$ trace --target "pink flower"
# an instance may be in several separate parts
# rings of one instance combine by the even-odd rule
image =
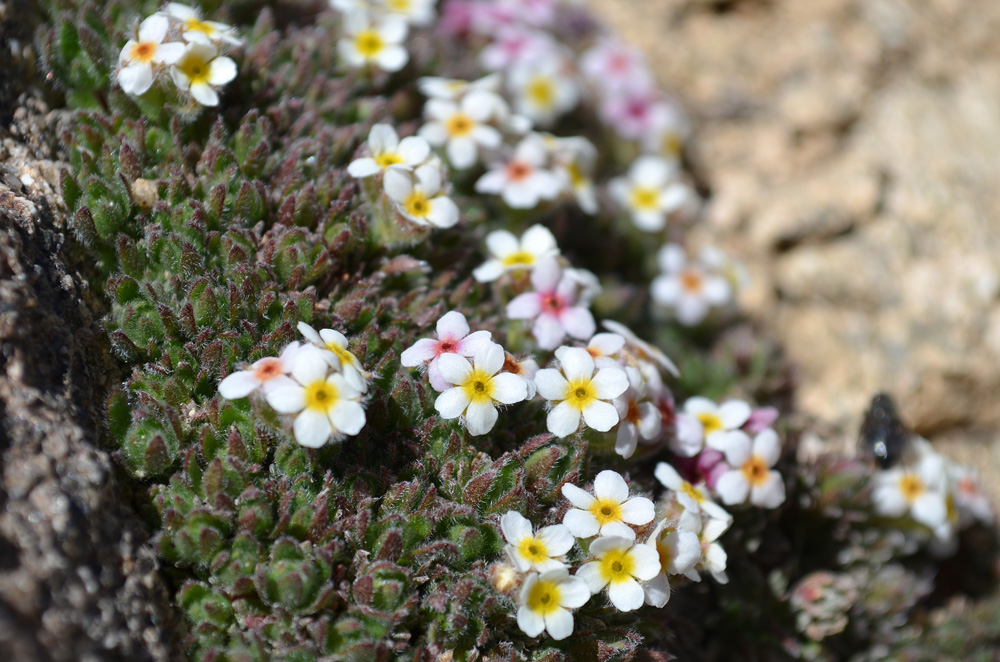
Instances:
[[[773,407],[761,407],[753,410],[748,419],[744,424],[742,429],[748,432],[755,433],[761,432],[770,427],[777,420],[779,413],[777,409]]]
[[[587,308],[577,305],[578,293],[578,282],[569,275],[564,273],[554,258],[540,260],[531,275],[531,281],[536,291],[524,293],[514,298],[507,306],[506,313],[512,319],[534,320],[533,333],[540,347],[547,350],[556,349],[567,335],[582,340],[588,340],[594,333],[596,326],[593,316]]]
[[[479,57],[480,64],[486,71],[504,71],[515,65],[545,57],[551,57],[556,47],[551,37],[546,33],[517,26],[510,25],[500,27],[496,32],[492,43],[483,48]]]
[[[451,310],[439,319],[436,326],[437,339],[425,338],[419,340],[401,354],[401,364],[406,367],[415,367],[428,362],[428,377],[433,388],[441,393],[452,386],[440,372],[438,365],[439,357],[444,354],[456,354],[466,357],[471,357],[491,342],[491,332],[483,330],[472,333],[463,314]]]
[[[624,138],[629,139],[641,138],[660,127],[664,122],[663,117],[670,112],[670,107],[655,90],[647,89],[622,90],[607,96],[601,110],[602,117]]]
[[[582,71],[594,85],[600,89],[617,92],[639,89],[650,89],[653,84],[653,77],[641,53],[621,42],[608,39],[604,39],[581,55],[580,66]]]

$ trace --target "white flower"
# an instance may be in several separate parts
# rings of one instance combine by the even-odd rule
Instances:
[[[667,244],[658,252],[658,262],[663,273],[655,278],[651,285],[651,294],[654,301],[662,305],[672,307],[679,322],[686,326],[692,326],[701,322],[707,315],[711,308],[724,305],[731,299],[732,293],[731,286],[725,277],[697,263],[689,264],[684,251],[678,244]]]
[[[614,178],[609,184],[611,193],[620,205],[629,211],[633,221],[639,229],[649,232],[658,232],[665,227],[667,215],[681,208],[685,203],[689,194],[688,188],[676,181],[677,173],[677,165],[655,156],[641,156],[633,163],[626,178]]]
[[[358,434],[365,424],[365,412],[359,401],[362,394],[349,383],[340,373],[329,374],[329,365],[322,355],[322,350],[306,346],[297,351],[291,375],[293,379],[265,392],[266,401],[277,411],[284,414],[297,414],[293,426],[293,430],[296,441],[305,447],[316,448],[321,447],[333,436]]]
[[[478,282],[492,282],[508,271],[527,269],[533,269],[540,260],[557,256],[559,251],[555,238],[546,227],[538,224],[531,226],[519,239],[507,230],[499,230],[489,233],[486,238],[486,245],[491,257],[482,265],[472,272]]]
[[[692,572],[701,557],[701,546],[697,534],[689,530],[668,525],[667,520],[663,520],[657,526],[647,540],[645,544],[657,552],[660,563],[660,574],[643,584],[646,604],[659,608],[665,605],[669,598],[670,588],[667,576]]]
[[[696,567],[709,572],[718,583],[725,584],[729,581],[726,572],[728,556],[718,539],[729,527],[732,522],[713,518],[704,523],[699,536],[701,548],[701,559]],[[686,576],[696,581],[700,581],[700,576],[695,571],[691,571]]]
[[[341,371],[348,382],[357,390],[362,393],[367,392],[367,381],[371,374],[365,371],[357,357],[347,350],[348,340],[342,333],[332,329],[323,329],[318,332],[308,324],[300,321],[297,326],[300,333],[314,345],[325,351],[321,356],[332,367]]]
[[[170,68],[171,77],[179,89],[187,91],[200,103],[206,106],[217,106],[220,98],[215,88],[231,81],[236,77],[237,71],[235,62],[227,57],[217,57],[218,50],[211,44],[196,41],[188,44],[185,50]]]
[[[514,209],[533,209],[542,200],[551,200],[558,196],[561,182],[556,174],[545,168],[548,154],[543,141],[537,134],[529,134],[517,145],[513,156],[507,163],[486,172],[475,184],[476,192],[498,194],[507,205]]]
[[[453,227],[459,221],[459,211],[457,206],[442,190],[442,176],[440,168],[434,164],[424,164],[413,171],[398,167],[390,167],[384,174],[384,189],[389,198],[394,202],[398,212],[409,220],[420,225],[431,225],[441,228]]]
[[[604,320],[602,323],[605,328],[624,337],[626,341],[627,351],[638,360],[649,361],[657,364],[675,377],[679,377],[680,373],[674,362],[659,349],[642,340],[625,325],[611,320]]]
[[[267,357],[260,359],[252,364],[249,369],[233,372],[222,380],[219,385],[219,393],[223,398],[232,400],[246,397],[259,388],[263,388],[265,393],[276,386],[290,380],[287,376],[291,371],[294,364],[294,358],[300,346],[298,342],[291,342],[281,353],[279,357]]]
[[[555,640],[565,639],[572,634],[574,625],[572,614],[567,610],[583,606],[591,596],[591,592],[584,581],[578,577],[572,576],[564,569],[555,569],[540,575],[533,572],[526,577],[519,596],[519,608],[517,614],[518,627],[527,635],[534,637],[545,631]]]
[[[625,338],[617,333],[596,333],[589,339],[586,349],[595,360],[599,366],[605,363],[619,365],[615,359],[625,346]]]
[[[590,311],[578,301],[578,284],[570,274],[562,272],[556,259],[550,257],[538,261],[530,277],[535,291],[522,293],[509,302],[506,308],[506,315],[512,319],[533,320],[533,333],[541,349],[555,349],[567,335],[583,340],[592,336],[596,325]]]
[[[224,42],[231,44],[238,44],[242,41],[237,37],[235,29],[228,25],[218,22],[201,20],[201,14],[195,9],[181,3],[171,2],[166,5],[166,12],[172,18],[180,22],[183,38],[190,43],[197,42],[205,43]]]
[[[527,395],[527,387],[524,379],[516,375],[501,371],[504,365],[505,355],[502,347],[493,342],[476,352],[471,364],[467,359],[456,354],[442,354],[437,361],[442,377],[453,386],[440,394],[435,402],[435,408],[445,420],[463,416],[466,427],[471,435],[482,435],[493,429],[499,415],[494,403],[509,404],[523,401]]]
[[[607,586],[609,599],[616,608],[623,612],[632,611],[641,607],[645,600],[643,588],[638,582],[652,580],[660,573],[659,555],[655,549],[647,545],[634,543],[634,538],[624,538],[616,536],[609,536],[596,539],[591,543],[589,551],[596,559],[585,564],[577,571],[577,576],[583,579],[592,593],[597,594]]]
[[[164,15],[156,13],[143,20],[138,29],[138,41],[131,39],[126,42],[119,56],[118,82],[127,94],[140,95],[146,92],[152,85],[154,78],[153,65],[169,65],[175,63],[184,52],[185,46],[180,43],[162,43],[167,34],[169,23]]]
[[[680,495],[685,495],[697,508],[699,515],[703,513],[710,518],[717,519],[727,522],[732,522],[732,516],[724,509],[711,499],[703,485],[695,485],[683,479],[672,465],[661,461],[656,467],[654,475],[664,486]]]
[[[889,517],[901,517],[908,514],[917,522],[922,524],[933,530],[938,530],[948,522],[948,512],[945,494],[947,476],[943,458],[936,454],[926,454],[918,460],[916,467],[898,466],[875,474],[873,481],[872,501],[877,514]]]
[[[615,452],[627,459],[636,451],[639,436],[648,441],[655,439],[661,433],[662,419],[659,409],[646,399],[646,390],[645,383],[638,369],[628,366],[624,369],[629,379],[629,389],[613,401],[620,418],[616,439]]]
[[[649,153],[658,154],[669,160],[678,160],[682,156],[684,145],[691,132],[690,121],[684,111],[675,103],[661,102],[657,107],[651,119],[652,128],[648,130],[641,136],[644,150]]]
[[[425,105],[424,114],[428,122],[419,131],[419,135],[423,137],[432,145],[438,147],[445,146],[445,151],[452,166],[458,169],[466,169],[475,165],[479,156],[479,148],[496,149],[502,144],[502,136],[497,129],[487,124],[493,116],[498,104],[496,94],[486,91],[472,91],[465,95],[460,102],[435,98],[431,98]]]
[[[436,324],[436,339],[424,338],[419,340],[401,354],[400,359],[403,367],[413,367],[427,363],[429,381],[435,390],[444,391],[452,386],[441,374],[439,368],[439,358],[445,354],[455,354],[471,358],[482,348],[491,343],[491,332],[482,330],[471,333],[467,320],[462,314],[456,311],[450,311],[441,317]]]
[[[575,538],[564,525],[559,524],[541,528],[538,533],[534,533],[531,522],[515,511],[508,511],[500,520],[501,530],[508,544],[506,548],[511,559],[521,572],[536,571],[542,573],[555,569],[565,568],[566,564],[560,558],[572,548]]]
[[[511,70],[508,79],[508,88],[514,98],[515,111],[539,125],[549,126],[561,115],[573,109],[579,101],[580,93],[578,83],[561,54],[555,53],[545,57],[523,61]]]
[[[439,77],[421,77],[417,82],[419,91],[426,97],[455,101],[459,100],[469,92],[480,91],[495,93],[499,92],[501,80],[499,74],[490,74],[474,81],[468,81],[457,79],[450,79]]]
[[[350,66],[357,67],[373,65],[387,72],[394,72],[402,69],[408,60],[407,50],[401,45],[407,34],[407,22],[394,17],[387,16],[373,23],[369,17],[367,10],[362,8],[344,13],[344,37],[338,41],[338,51],[342,59]]]
[[[368,177],[387,170],[391,166],[405,166],[413,169],[425,162],[430,154],[430,145],[420,136],[411,136],[400,140],[394,128],[388,124],[377,124],[372,126],[367,143],[371,156],[356,159],[348,165],[348,173],[355,178]]]
[[[993,524],[995,517],[987,496],[982,490],[978,474],[975,469],[951,464],[949,468],[949,475],[952,493],[961,523],[966,526],[976,520],[988,526]]]
[[[380,0],[379,5],[386,16],[400,19],[413,26],[424,27],[430,25],[435,17],[435,5],[438,0]]]
[[[749,436],[742,432],[731,433],[726,447],[723,451],[730,469],[721,475],[716,484],[716,490],[723,502],[728,505],[744,503],[748,496],[753,505],[765,508],[775,508],[785,501],[785,487],[780,473],[771,470],[780,457],[780,442],[775,431],[769,428],[756,435],[751,444]]]
[[[628,485],[619,473],[610,470],[604,470],[595,478],[593,495],[570,483],[564,484],[561,489],[562,493],[575,507],[568,510],[564,517],[563,523],[575,537],[588,538],[596,535],[621,537],[630,540],[636,537],[635,531],[629,525],[641,526],[647,524],[653,520],[655,513],[653,504],[649,499],[639,496],[629,498]]]
[[[552,368],[540,369],[535,377],[537,392],[555,405],[546,418],[549,431],[559,437],[565,437],[577,430],[582,419],[587,426],[602,432],[610,430],[619,420],[618,412],[609,401],[625,392],[628,387],[628,377],[620,367],[606,366],[599,369],[595,375],[595,361],[585,349],[562,346],[555,353],[562,371]]]
[[[577,136],[562,138],[548,137],[555,172],[562,178],[564,187],[574,198],[579,206],[585,213],[593,215],[599,212],[593,178],[593,173],[597,159],[597,151],[593,144],[585,138]]]
[[[752,409],[746,402],[738,400],[730,400],[718,405],[709,399],[701,396],[694,396],[685,401],[682,413],[678,413],[676,440],[671,443],[671,450],[685,457],[692,457],[700,452],[704,445],[723,452],[728,444],[729,437],[746,423],[750,417]]]

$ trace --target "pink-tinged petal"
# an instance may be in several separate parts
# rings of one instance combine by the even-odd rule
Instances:
[[[456,354],[449,353],[440,355],[436,362],[438,370],[443,378],[451,384],[460,385],[466,381],[473,369],[473,367],[469,360]]]
[[[565,483],[561,489],[563,496],[575,507],[584,511],[591,507],[596,500],[594,496],[577,486],[570,483]]]
[[[305,389],[293,382],[292,383],[271,389],[264,394],[268,403],[275,411],[285,414],[292,414],[301,411],[305,406]]]
[[[585,407],[582,412],[583,417],[588,427],[598,431],[604,432],[608,431],[618,424],[619,420],[619,416],[617,411],[614,406],[609,403],[602,401],[594,401]]]
[[[428,365],[428,371],[427,373],[430,384],[436,391],[441,392],[451,388],[452,384],[449,382],[441,375],[438,364],[438,358],[434,358]]]
[[[235,372],[229,375],[220,382],[218,389],[221,396],[226,399],[231,400],[238,399],[246,397],[260,386],[261,382],[251,370]]]
[[[366,418],[364,409],[359,403],[352,400],[345,400],[341,399],[331,410],[329,414],[330,421],[338,431],[352,436],[357,435],[364,426],[366,422]]]
[[[753,433],[759,433],[769,427],[777,420],[779,413],[775,407],[764,407],[753,410],[753,411],[743,427],[747,431]]]
[[[645,600],[644,590],[633,578],[609,584],[608,593],[609,599],[616,608],[622,612],[626,612],[635,610],[642,606]]]
[[[660,574],[642,585],[645,597],[645,604],[658,608],[662,608],[668,602],[670,594],[670,586],[666,575]]]
[[[562,271],[557,260],[553,257],[549,257],[538,261],[531,275],[531,281],[537,292],[545,293],[554,291],[558,285],[561,279]]]
[[[629,496],[629,491],[627,483],[620,474],[612,470],[603,470],[596,477],[594,483],[594,494],[597,499],[608,499],[620,503],[626,501]]]
[[[382,170],[374,159],[370,157],[362,157],[351,162],[348,166],[347,171],[352,177],[359,178],[365,178],[376,174]]]
[[[296,418],[293,425],[293,430],[296,441],[300,444],[309,448],[318,448],[326,444],[333,431],[330,421],[325,413],[308,409],[301,412]]]
[[[517,620],[518,626],[524,633],[530,637],[536,637],[542,633],[545,629],[545,622],[543,617],[535,612],[525,605],[519,607],[517,614]]]
[[[596,324],[592,314],[587,308],[581,307],[565,308],[560,315],[560,322],[570,336],[580,340],[586,340],[592,336],[596,328]]]
[[[442,418],[449,419],[453,419],[461,416],[468,406],[470,401],[463,388],[455,387],[447,390],[440,394],[435,402],[435,409],[441,414]]]
[[[498,419],[498,413],[496,407],[489,401],[470,402],[465,412],[465,420],[466,426],[470,435],[477,436],[487,433],[492,430]]]
[[[738,400],[730,400],[722,404],[718,410],[718,415],[723,425],[727,429],[732,430],[737,429],[744,425],[749,418],[752,411],[750,407],[746,402]]]
[[[533,533],[531,522],[516,511],[509,511],[500,517],[500,524],[501,530],[506,541],[513,545],[517,545],[523,538],[532,537]]]
[[[552,350],[559,346],[566,334],[563,326],[557,317],[548,313],[541,313],[536,319],[533,325],[532,330],[539,347],[545,350]]]
[[[493,399],[504,404],[512,404],[524,401],[528,396],[528,392],[527,381],[520,376],[508,373],[502,373],[497,375],[493,379],[493,386],[494,388]]]
[[[437,356],[439,348],[439,342],[428,338],[424,338],[419,340],[412,346],[401,353],[400,358],[402,367],[415,367],[433,359]]]
[[[492,231],[487,235],[486,240],[487,248],[490,254],[498,258],[502,258],[519,251],[519,243],[515,235],[505,230]]]
[[[635,569],[632,575],[642,581],[647,581],[652,579],[661,572],[661,568],[659,555],[655,547],[646,545],[634,545],[629,553],[635,559]]]
[[[776,508],[782,504],[785,500],[785,486],[783,480],[778,472],[770,471],[763,485],[754,486],[751,491],[750,500],[753,505],[764,508]]]
[[[587,563],[582,566],[576,571],[575,576],[583,580],[592,595],[599,592],[607,585],[607,581],[603,578],[603,574],[600,569],[600,563],[595,561]],[[578,536],[581,537],[590,537],[588,536]]]
[[[722,501],[727,505],[731,505],[744,503],[749,495],[750,485],[746,478],[740,470],[731,470],[723,474],[719,479],[716,485],[716,491],[719,495]]]
[[[594,373],[595,365],[594,359],[585,349],[565,346],[557,349],[555,353],[556,357],[559,361],[563,372],[566,376],[567,380],[572,381],[587,379],[591,379]]]
[[[553,401],[564,400],[568,386],[568,382],[558,370],[550,368],[537,370],[534,380],[538,394],[547,400]]]
[[[725,448],[721,449],[725,454],[727,464],[734,468],[742,467],[746,462],[750,460],[752,453],[752,447],[750,439],[746,434],[740,431],[734,431],[726,434],[727,440]]]
[[[569,608],[578,608],[583,606],[590,598],[592,594],[586,582],[582,578],[575,576],[570,576],[560,583],[561,602],[562,606]]]
[[[464,338],[469,335],[470,329],[467,321],[464,315],[456,311],[450,311],[440,318],[436,325],[437,336],[439,340],[459,340]]]
[[[562,524],[557,524],[541,528],[537,536],[545,545],[549,552],[550,556],[556,557],[561,556],[569,551],[575,543],[575,538],[566,526]]]
[[[758,434],[754,439],[752,446],[754,455],[758,456],[765,461],[768,467],[773,467],[780,457],[781,451],[781,444],[775,431],[771,429],[766,429]]]
[[[653,504],[648,498],[638,496],[627,500],[622,506],[622,520],[632,525],[641,526],[647,524],[652,521],[655,516],[655,512]]]
[[[547,427],[550,432],[558,437],[563,438],[577,431],[580,423],[580,411],[565,402],[561,402],[548,413],[547,420]]]
[[[600,369],[594,377],[591,382],[596,391],[597,397],[602,400],[608,400],[623,395],[628,388],[629,382],[626,371],[618,367],[609,366]]]
[[[529,320],[538,317],[542,308],[542,297],[538,294],[534,292],[527,292],[517,296],[507,304],[506,311],[507,316],[511,319],[524,319]]]

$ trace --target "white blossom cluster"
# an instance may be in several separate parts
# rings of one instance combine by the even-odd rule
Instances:
[[[351,68],[369,67],[387,72],[398,72],[408,63],[409,55],[403,44],[411,27],[426,27],[434,22],[436,0],[330,0],[330,6],[342,14],[343,32],[337,46],[341,60]]]
[[[219,102],[218,89],[233,80],[237,74],[237,67],[232,59],[222,54],[227,48],[241,43],[234,28],[222,23],[204,20],[198,11],[184,4],[170,2],[161,10],[144,19],[139,25],[134,38],[127,41],[120,54],[117,75],[118,83],[126,93],[137,96],[146,93],[157,79],[170,79],[178,90],[188,94],[198,103],[205,106],[216,106]]]
[[[354,354],[349,351],[347,337],[332,329],[317,330],[301,321],[297,327],[307,343],[291,342],[278,356],[259,359],[247,368],[230,374],[219,383],[219,393],[223,398],[231,400],[243,398],[259,393],[267,404],[277,412],[288,417],[295,440],[301,445],[311,448],[321,447],[331,440],[357,435],[366,423],[363,401],[370,377]]]

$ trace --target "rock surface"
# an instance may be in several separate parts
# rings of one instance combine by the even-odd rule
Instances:
[[[592,0],[591,8],[650,56],[664,88],[677,93],[696,124],[691,156],[711,191],[705,220],[691,239],[720,244],[745,261],[754,279],[741,304],[780,338],[799,367],[799,405],[841,432],[839,444],[851,445],[870,395],[879,388],[892,393],[909,425],[938,443],[956,442],[953,455],[996,476],[1000,471],[1000,209],[1000,41],[1000,4],[988,1],[926,0],[730,0]]]

